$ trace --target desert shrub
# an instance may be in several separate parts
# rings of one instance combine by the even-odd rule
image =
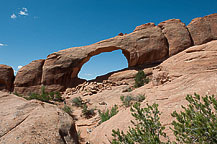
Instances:
[[[217,143],[217,101],[214,96],[209,96],[203,97],[201,98],[199,94],[194,94],[194,96],[190,95],[187,95],[186,99],[189,103],[186,107],[182,106],[183,110],[182,112],[178,113],[175,110],[171,115],[176,118],[176,119],[177,120],[172,122],[174,135],[176,136],[176,140],[180,142],[181,143],[201,143],[212,144]]]
[[[62,109],[63,111],[67,113],[71,116],[72,116],[72,111],[70,107],[65,104],[63,108]]]
[[[60,93],[58,92],[51,92],[49,93],[45,92],[45,86],[42,86],[41,89],[41,94],[33,93],[29,94],[29,97],[26,97],[27,100],[36,99],[41,101],[50,103],[50,100],[57,101],[63,101],[63,100]]]
[[[82,101],[81,97],[76,97],[72,99],[72,105],[79,107],[82,107],[83,105],[83,99]]]
[[[136,88],[140,87],[144,85],[145,82],[146,84],[149,83],[149,78],[147,78],[144,72],[144,71],[141,70],[137,72],[139,73],[136,74],[134,81],[135,80],[134,88],[135,87]]]
[[[107,110],[106,112],[101,112],[99,109],[98,111],[100,118],[101,119],[100,124],[108,120],[112,117],[118,113],[118,109],[117,105],[114,105],[114,107],[112,107],[111,111]]]
[[[128,96],[121,96],[120,98],[122,102],[125,107],[130,107],[133,103],[134,98],[130,95],[126,95]]]
[[[60,92],[54,92],[55,95],[54,96],[53,100],[55,101],[59,101],[60,102],[64,100],[62,98]]]
[[[145,96],[141,94],[138,95],[133,99],[138,102],[143,102],[145,100]]]
[[[39,100],[43,102],[49,102],[50,98],[48,94],[44,93],[41,94],[33,93],[28,96],[30,97],[25,98],[28,100],[35,99]]]
[[[135,103],[131,109],[131,113],[132,115],[135,119],[135,121],[131,121],[134,126],[135,127],[129,127],[129,128],[126,134],[122,131],[118,130],[112,130],[112,133],[113,139],[111,143],[114,144],[163,144],[164,142],[163,143],[160,139],[160,136],[166,138],[167,138],[167,142],[165,142],[165,143],[169,143],[169,141],[164,131],[165,127],[161,125],[160,121],[159,120],[160,113],[158,109],[158,105],[157,104],[153,104],[152,106],[148,105],[148,103],[146,108],[142,108],[140,107],[140,103]]]
[[[130,95],[126,96],[121,96],[120,98],[122,102],[125,107],[129,107],[136,102],[141,102],[145,100],[145,96],[140,94],[138,96],[134,97]]]
[[[132,88],[128,88],[127,91],[128,92],[130,92],[134,90]]]
[[[94,110],[96,109],[89,109],[87,105],[85,103],[83,106],[82,113],[85,117],[86,118],[91,118],[94,114],[95,116],[95,111]]]

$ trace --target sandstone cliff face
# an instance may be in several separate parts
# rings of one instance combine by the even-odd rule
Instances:
[[[12,67],[5,65],[0,65],[0,90],[8,91],[12,91],[13,89],[14,73],[13,69],[12,68]]]
[[[19,93],[29,93],[33,91],[37,91],[41,85],[45,85],[48,91],[62,91],[69,87],[73,87],[82,82],[77,76],[80,70],[84,63],[88,61],[92,56],[99,54],[103,52],[110,52],[114,50],[121,49],[126,58],[127,58],[129,67],[136,67],[140,65],[155,64],[163,61],[169,57],[176,54],[193,45],[197,45],[201,44],[217,39],[217,33],[216,29],[217,25],[217,14],[213,14],[205,17],[195,19],[187,26],[177,19],[170,20],[163,22],[156,26],[152,23],[145,24],[137,27],[132,33],[124,35],[120,35],[110,39],[104,40],[100,42],[87,46],[79,47],[75,47],[64,50],[48,55],[47,59],[39,64],[40,70],[38,70],[38,66],[31,63],[27,66],[23,67],[17,75],[15,81],[15,90]],[[25,84],[19,80],[29,71],[30,67],[36,70],[33,74],[29,73],[26,77]]]
[[[6,93],[0,92],[0,108],[1,106],[0,113],[0,144],[17,144],[26,143],[39,144],[39,143],[43,144],[47,143],[56,144],[78,144],[78,138],[73,119],[66,113],[56,107],[56,106],[49,104],[33,100],[34,101],[28,101],[22,98]]]
[[[41,83],[42,71],[42,67],[44,63],[44,60],[36,60],[34,61],[33,61],[29,64],[21,68],[18,72],[16,78],[14,82],[14,87],[15,85],[14,91],[17,93],[21,93],[19,94],[34,92],[39,93],[40,91]],[[26,92],[27,89],[26,89],[28,86],[28,91]]]

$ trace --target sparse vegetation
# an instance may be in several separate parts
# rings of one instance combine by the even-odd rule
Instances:
[[[158,109],[158,105],[156,104],[151,105],[153,106],[147,105],[147,107],[146,108],[142,108],[140,107],[140,103],[135,103],[131,109],[132,115],[135,119],[135,121],[131,121],[134,126],[134,128],[129,127],[129,129],[126,134],[122,131],[118,130],[112,130],[112,135],[114,139],[112,140],[112,144],[159,144],[163,144],[164,142],[161,141],[160,138],[161,137],[167,138],[167,142],[165,142],[165,143],[169,143],[169,139],[167,137],[165,132],[164,131],[165,127],[161,125],[160,120],[160,113]]]
[[[128,96],[121,96],[120,98],[122,102],[125,107],[129,107],[133,104],[132,100],[133,102],[133,97],[130,95],[126,95]]]
[[[72,111],[70,107],[65,104],[63,108],[62,109],[63,111],[67,113],[71,116],[72,116]]]
[[[83,105],[84,104],[82,99],[80,98],[82,97],[76,97],[72,99],[72,105],[79,107],[82,107]]]
[[[83,106],[82,113],[85,117],[86,118],[91,118],[94,114],[95,116],[95,109],[89,109],[87,105],[85,103]]]
[[[140,70],[140,72],[139,70],[135,77],[135,82],[134,87],[137,88],[143,86],[145,84],[149,83],[149,78],[147,78],[147,77],[144,72],[145,71]]]
[[[55,101],[60,101],[60,102],[64,100],[62,98],[60,92],[51,92],[49,93],[45,92],[45,86],[42,86],[41,89],[41,94],[33,93],[30,94],[29,97],[25,97],[27,100],[36,99],[41,101],[50,103],[50,100]]]
[[[139,95],[135,97],[134,97],[130,95],[125,96],[121,96],[120,98],[122,102],[125,107],[129,107],[132,106],[133,103],[137,102],[141,102],[145,100],[145,96],[140,94],[141,95]]]
[[[117,105],[114,105],[114,107],[112,107],[111,111],[107,110],[106,112],[101,112],[99,109],[98,112],[100,116],[100,120],[101,118],[100,124],[108,120],[112,117],[118,113],[118,109]]]
[[[138,102],[143,102],[145,100],[145,96],[141,94],[140,94],[133,99]]]
[[[128,92],[130,92],[134,90],[132,88],[128,88],[127,91]]]
[[[189,103],[186,107],[182,105],[183,111],[178,114],[175,110],[171,115],[177,119],[172,122],[173,127],[172,130],[173,131],[177,141],[180,143],[194,144],[198,143],[199,144],[212,144],[217,143],[217,99],[213,96],[209,96],[201,97],[197,94],[194,94],[194,96],[190,95],[187,95],[186,99]],[[114,139],[112,140],[111,144],[144,144],[149,143],[154,144],[175,143],[177,142],[171,142],[164,131],[165,127],[162,126],[159,120],[160,113],[158,109],[158,105],[154,103],[151,107],[148,103],[146,108],[141,108],[139,103],[135,103],[131,109],[131,113],[135,120],[131,123],[135,126],[132,128],[130,127],[126,134],[122,131],[118,130],[112,130],[113,134],[112,135]],[[166,141],[162,142],[160,136],[166,138]]]
[[[183,110],[183,112],[177,113],[175,110],[171,115],[176,118],[176,119],[177,120],[172,122],[174,135],[176,136],[176,140],[181,143],[198,143],[203,144],[201,143],[212,144],[217,143],[217,101],[214,96],[206,96],[201,98],[199,94],[194,94],[194,96],[190,95],[187,95],[186,99],[189,103],[186,107],[182,106]]]

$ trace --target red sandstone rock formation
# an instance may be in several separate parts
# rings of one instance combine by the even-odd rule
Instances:
[[[13,70],[12,67],[5,65],[0,65],[0,90],[11,91],[13,90],[14,72]]]
[[[87,46],[79,47],[75,47],[64,50],[48,55],[47,59],[43,62],[39,62],[38,61],[39,65],[30,63],[30,64],[22,68],[18,73],[15,80],[15,90],[19,93],[29,93],[33,91],[38,91],[41,85],[45,85],[48,91],[62,91],[69,87],[72,87],[79,83],[84,82],[77,77],[80,70],[84,63],[88,61],[92,56],[99,54],[103,52],[110,52],[114,50],[121,49],[126,58],[127,58],[129,67],[136,67],[142,65],[152,64],[161,62],[171,56],[195,44],[195,45],[202,44],[209,41],[217,39],[217,14],[213,14],[208,16],[201,18],[194,19],[187,27],[181,21],[176,19],[163,22],[156,26],[152,23],[145,24],[137,27],[132,33],[125,35],[116,37],[101,41],[97,43]],[[28,73],[28,76],[25,76],[24,82],[20,82],[26,73]],[[30,70],[31,68],[31,72],[28,72]]]
[[[160,23],[158,26],[160,26],[164,35],[165,35],[168,41],[169,45],[169,56],[175,55],[176,54],[193,45],[193,43],[191,39],[190,34],[187,29],[184,23],[180,22],[182,21],[178,19],[172,19]]]

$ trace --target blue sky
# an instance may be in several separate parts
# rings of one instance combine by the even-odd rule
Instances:
[[[188,24],[193,18],[200,17],[217,12],[217,0],[184,0],[180,1],[176,0],[157,0],[153,1],[139,0],[0,0],[0,17],[1,21],[0,28],[0,64],[4,64],[12,66],[16,72],[20,67],[21,67],[37,59],[45,59],[48,54],[64,49],[76,46],[88,45],[102,40],[116,36],[119,32],[128,33],[133,31],[136,26],[150,22],[157,24],[160,22],[168,19],[177,18],[181,19],[184,23]],[[83,78],[90,79],[98,75],[104,74],[111,71],[121,69],[127,67],[127,61],[120,51],[113,51],[115,52],[101,54],[94,57],[83,66],[79,76]]]

